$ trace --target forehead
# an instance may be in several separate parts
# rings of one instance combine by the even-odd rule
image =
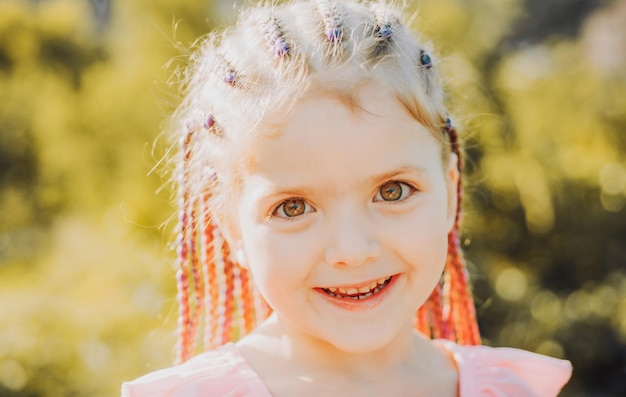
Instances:
[[[249,175],[266,173],[292,183],[304,183],[304,178],[315,179],[333,179],[365,177],[370,174],[389,172],[395,167],[415,166],[436,168],[441,166],[441,145],[428,130],[411,116],[390,92],[377,85],[367,85],[357,89],[354,94],[347,97],[319,90],[309,92],[298,100],[287,115],[269,120],[268,127],[248,148],[243,173]],[[355,101],[345,101],[352,97]]]

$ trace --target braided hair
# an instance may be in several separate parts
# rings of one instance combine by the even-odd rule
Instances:
[[[288,112],[298,96],[315,85],[348,96],[351,88],[362,82],[375,81],[389,87],[408,112],[442,142],[444,159],[453,154],[459,157],[458,166],[461,172],[462,160],[458,134],[448,117],[444,106],[442,85],[429,50],[403,23],[400,12],[392,5],[382,2],[367,4],[358,1],[314,0],[299,0],[283,5],[260,4],[243,11],[235,27],[208,36],[198,44],[182,82],[183,101],[173,116],[173,129],[179,143],[174,180],[178,187],[177,268],[178,302],[179,306],[177,362],[184,362],[201,349],[213,349],[248,334],[273,312],[255,287],[248,270],[240,265],[220,227],[225,201],[236,187],[240,177],[237,160],[246,146],[240,143],[251,141],[269,114]],[[480,344],[480,339],[466,268],[459,244],[462,183],[459,177],[457,212],[453,229],[449,234],[447,260],[440,281],[415,315],[413,326],[428,337],[453,340],[463,344]]]

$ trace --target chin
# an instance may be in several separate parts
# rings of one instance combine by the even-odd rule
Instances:
[[[354,354],[364,354],[379,351],[391,344],[399,335],[398,330],[384,329],[378,329],[374,330],[361,330],[357,332],[352,332],[344,335],[329,337],[325,341],[335,348],[344,352]]]

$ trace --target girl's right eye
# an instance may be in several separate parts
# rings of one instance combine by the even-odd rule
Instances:
[[[272,214],[273,215],[283,218],[292,218],[297,217],[309,212],[313,211],[313,209],[304,199],[298,198],[291,198],[284,201],[276,207]]]

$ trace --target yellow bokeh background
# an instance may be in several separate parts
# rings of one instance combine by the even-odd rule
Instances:
[[[0,396],[118,396],[121,382],[173,363],[176,321],[171,187],[162,160],[168,146],[160,131],[179,100],[170,80],[173,71],[183,64],[196,37],[233,20],[233,2],[186,0],[168,1],[0,0]],[[626,0],[602,1],[559,25],[542,24],[534,0],[421,0],[407,3],[409,10],[419,10],[411,23],[438,48],[435,58],[445,77],[455,123],[462,128],[466,146],[466,173],[464,246],[472,274],[480,324],[486,344],[514,346],[572,360],[575,375],[562,396],[626,395],[626,87]],[[546,1],[547,10],[559,2]]]

